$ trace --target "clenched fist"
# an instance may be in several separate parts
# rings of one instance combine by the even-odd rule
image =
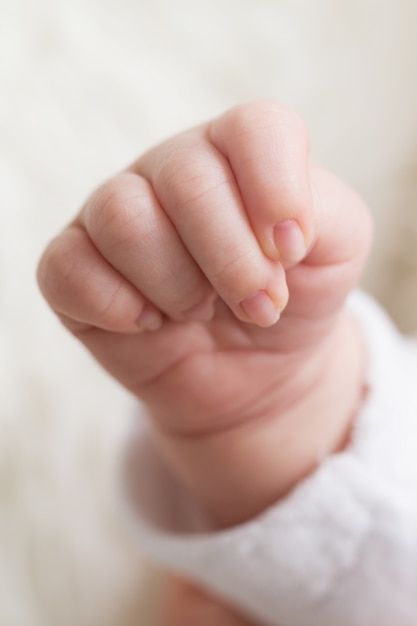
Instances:
[[[248,518],[280,496],[316,465],[322,456],[342,445],[361,393],[363,357],[355,324],[343,307],[345,298],[357,281],[369,247],[371,224],[367,211],[354,192],[333,176],[311,162],[306,127],[297,115],[277,103],[260,101],[235,107],[213,120],[157,145],[93,193],[70,225],[51,242],[40,261],[38,274],[41,290],[58,316],[114,377],[145,402],[153,419],[157,440],[173,468],[222,526]]]

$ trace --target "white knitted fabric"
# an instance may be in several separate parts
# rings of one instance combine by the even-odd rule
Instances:
[[[402,338],[382,311],[363,294],[355,294],[350,302],[361,324],[369,353],[368,381],[370,392],[358,418],[352,442],[346,451],[331,456],[287,497],[255,519],[238,527],[218,532],[210,531],[208,525],[156,455],[145,435],[141,435],[143,452],[137,459],[134,496],[127,507],[129,522],[141,545],[161,564],[184,574],[254,616],[255,621],[278,626],[414,626],[417,622],[417,427],[417,345]]]

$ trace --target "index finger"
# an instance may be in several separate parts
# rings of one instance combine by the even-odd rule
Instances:
[[[252,227],[265,254],[273,260],[280,260],[288,267],[300,261],[306,254],[314,239],[314,226],[313,203],[308,172],[308,134],[304,123],[297,114],[274,102],[262,101],[238,106],[228,111],[210,125],[209,132],[210,140],[229,160],[238,184]]]

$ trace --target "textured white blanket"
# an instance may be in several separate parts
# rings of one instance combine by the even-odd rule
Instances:
[[[417,264],[416,171],[417,99],[415,26],[417,10],[414,0],[400,0],[394,3],[329,1],[219,0],[196,2],[189,0],[38,0],[0,0],[0,433],[0,626],[94,626],[147,624],[137,600],[143,591],[142,563],[123,534],[115,497],[114,468],[134,403],[98,369],[76,343],[65,334],[40,299],[34,281],[34,266],[44,244],[68,219],[94,185],[160,138],[212,115],[237,102],[260,96],[283,99],[305,116],[311,128],[315,155],[360,189],[376,213],[378,224],[378,242],[367,281],[407,329],[417,328]]]

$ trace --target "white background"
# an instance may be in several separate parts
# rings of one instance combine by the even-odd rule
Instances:
[[[235,103],[259,97],[274,97],[291,105],[305,117],[311,129],[315,157],[355,185],[368,201],[377,220],[377,240],[365,285],[385,303],[404,329],[417,330],[417,46],[415,34],[417,6],[414,0],[383,2],[367,0],[252,0],[171,1],[167,0],[0,0],[0,595],[0,626],[127,626],[147,623],[141,605],[148,584],[142,578],[143,563],[124,534],[117,507],[117,465],[123,438],[135,408],[131,399],[102,373],[76,343],[62,329],[40,299],[34,280],[35,264],[45,243],[67,222],[92,188],[157,140],[219,113]]]

